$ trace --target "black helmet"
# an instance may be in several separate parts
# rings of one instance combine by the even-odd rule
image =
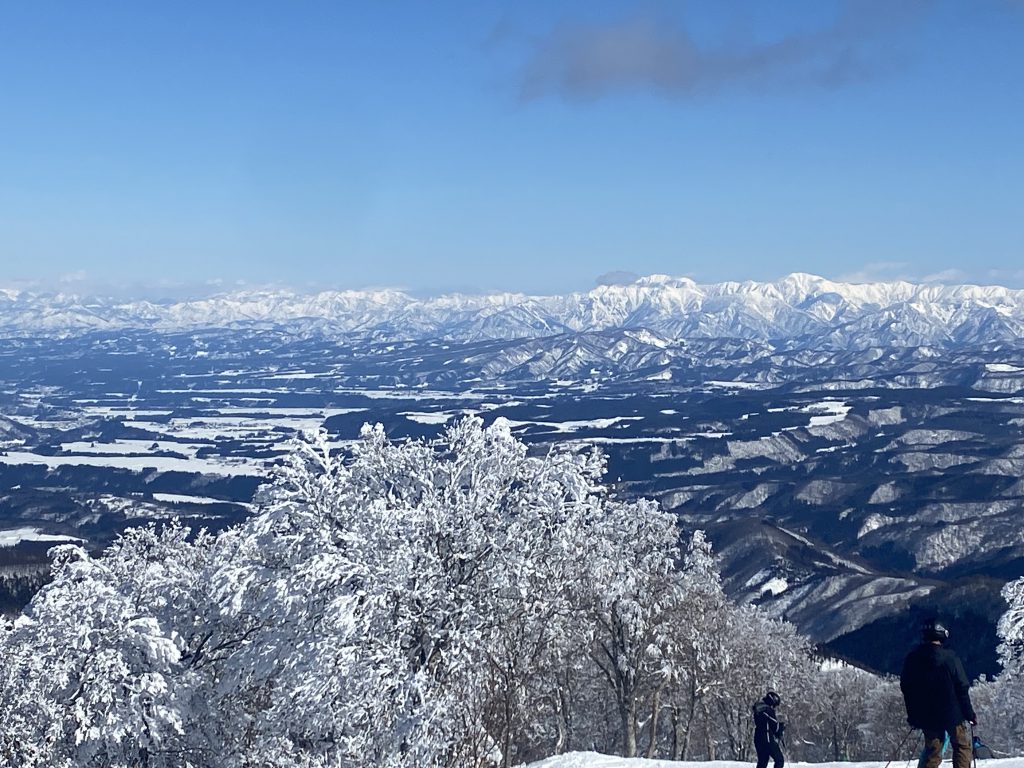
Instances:
[[[922,628],[922,636],[924,641],[929,642],[935,641],[944,642],[949,638],[949,631],[941,622],[936,619],[932,619],[925,622]]]
[[[775,707],[779,705],[781,700],[779,695],[775,692],[770,690],[764,697],[764,702],[770,706]]]

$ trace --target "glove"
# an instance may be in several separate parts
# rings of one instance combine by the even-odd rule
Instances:
[[[972,727],[977,726],[978,722],[976,715],[975,717],[969,719],[969,722]]]

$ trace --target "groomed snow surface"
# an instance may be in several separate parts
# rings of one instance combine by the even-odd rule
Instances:
[[[751,768],[753,762],[724,761],[704,762],[684,762],[661,760],[631,759],[588,752],[576,752],[550,758],[531,764],[526,768]],[[869,762],[785,763],[793,768],[884,768],[886,761],[867,761]],[[1024,768],[1024,758],[977,760],[978,768]],[[906,768],[907,764],[904,760],[892,761],[890,768]],[[942,765],[947,766],[952,765],[947,758]]]

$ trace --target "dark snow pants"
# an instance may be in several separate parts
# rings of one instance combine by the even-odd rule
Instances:
[[[755,738],[755,747],[757,754],[757,763],[756,768],[767,768],[770,757],[774,762],[774,768],[783,768],[784,764],[784,757],[779,743],[775,741],[768,741],[761,739]]]
[[[919,760],[918,768],[938,768],[947,744],[951,744],[953,749],[953,768],[970,768],[973,754],[968,726],[964,723],[960,723],[953,732],[935,731],[928,729],[923,730],[925,745]]]

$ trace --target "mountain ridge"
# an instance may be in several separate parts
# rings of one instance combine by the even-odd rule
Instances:
[[[804,273],[794,273],[773,282],[739,281],[702,284],[681,276],[649,275],[629,284],[599,286],[589,291],[547,296],[518,293],[446,294],[422,299],[396,289],[347,290],[306,293],[289,289],[244,290],[184,301],[129,301],[62,293],[39,293],[7,289],[0,290],[0,333],[7,335],[70,335],[102,330],[145,328],[161,331],[270,325],[332,335],[360,334],[386,340],[441,338],[471,340],[531,338],[616,329],[643,329],[668,339],[738,338],[770,342],[776,346],[849,349],[875,345],[916,346],[923,344],[954,345],[1024,339],[1024,291],[1001,286],[943,285],[904,282],[844,283]]]

